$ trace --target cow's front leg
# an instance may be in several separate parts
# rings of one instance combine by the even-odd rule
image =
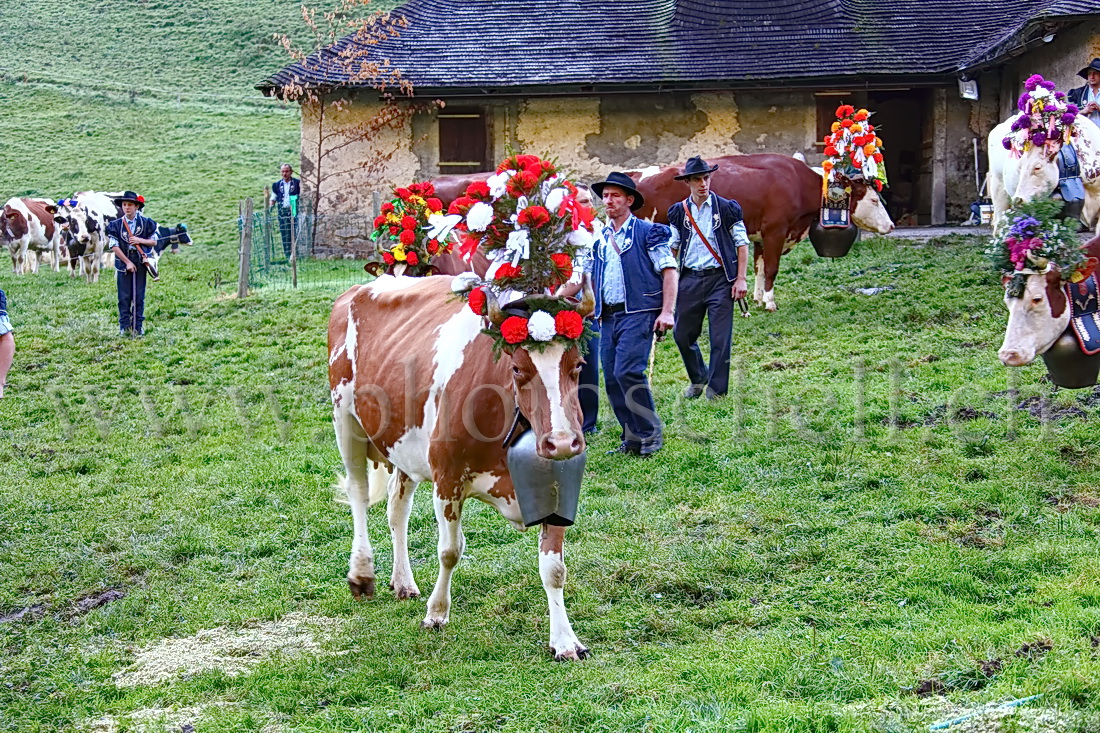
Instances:
[[[774,284],[778,273],[780,257],[782,252],[785,233],[781,231],[762,231],[763,247],[763,272],[764,276],[762,302],[767,311],[775,311],[777,307],[774,292]]]
[[[754,259],[754,288],[753,299],[758,305],[763,305],[764,289],[763,246],[759,243],[754,243],[753,247]]]
[[[408,522],[412,507],[416,483],[401,471],[395,471],[389,482],[388,516],[393,548],[393,563],[390,586],[399,600],[419,597],[420,593],[412,572],[408,551]]]
[[[369,538],[367,523],[367,512],[370,494],[366,466],[368,439],[357,422],[338,408],[334,412],[334,425],[338,446],[346,471],[345,488],[352,515],[354,532],[347,579],[350,591],[356,599],[373,597],[376,577],[373,560],[373,551]],[[374,470],[384,470],[380,467]]]
[[[541,528],[539,542],[539,570],[548,601],[550,621],[550,647],[556,660],[580,660],[587,656],[589,650],[580,643],[571,626],[565,607],[563,591],[567,573],[564,561],[564,527],[549,525],[544,523]]]
[[[450,586],[452,574],[464,550],[465,544],[461,526],[462,497],[460,489],[446,491],[445,494],[456,498],[441,498],[440,486],[436,484],[433,500],[439,532],[438,547],[439,575],[428,602],[426,615],[421,626],[426,629],[441,629],[448,621],[450,602]]]

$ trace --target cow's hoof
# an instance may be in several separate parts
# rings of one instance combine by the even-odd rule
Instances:
[[[409,585],[400,585],[395,587],[391,581],[390,585],[390,589],[394,591],[395,597],[400,600],[407,600],[420,597],[420,592],[418,588],[415,584]]]
[[[442,630],[445,626],[447,622],[445,618],[425,618],[421,623],[421,628],[425,630]]]
[[[569,648],[559,651],[554,651],[555,661],[579,661],[588,657],[590,653],[589,649],[578,643]]]
[[[373,598],[375,591],[375,578],[371,577],[359,579],[349,577],[348,582],[349,588],[353,596],[357,600],[369,599]]]

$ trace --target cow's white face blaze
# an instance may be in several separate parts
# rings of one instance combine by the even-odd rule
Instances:
[[[1058,185],[1059,175],[1057,160],[1058,146],[1045,145],[1047,146],[1032,146],[1019,158],[1019,178],[1015,192],[1009,192],[1015,202],[1028,202],[1050,196]]]
[[[887,211],[878,193],[872,188],[863,183],[853,184],[853,192],[854,206],[852,212],[852,222],[861,229],[880,234],[886,234],[894,230],[894,224]]]
[[[583,361],[577,347],[566,348],[563,344],[553,343],[540,351],[529,351],[523,348],[516,349],[511,355],[513,375],[516,386],[520,411],[531,425],[536,437],[536,450],[541,457],[548,459],[566,459],[580,454],[585,448],[578,394],[579,376]]]
[[[1022,297],[1017,298],[1005,295],[1005,304],[1009,312],[1009,318],[1003,343],[998,353],[1000,360],[1007,366],[1024,366],[1049,349],[1067,328],[1071,316],[1057,269],[1048,273],[1028,275]]]

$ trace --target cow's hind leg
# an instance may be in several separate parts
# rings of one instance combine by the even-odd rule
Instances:
[[[426,629],[441,628],[448,622],[450,603],[450,587],[452,574],[464,550],[465,542],[461,526],[462,497],[460,488],[452,493],[459,494],[453,498],[442,498],[440,488],[437,483],[433,499],[435,513],[439,530],[438,549],[438,557],[440,565],[439,575],[427,605],[427,612],[421,627]]]
[[[347,473],[344,486],[352,515],[354,532],[347,579],[350,590],[356,599],[374,597],[376,575],[373,560],[373,551],[369,538],[367,523],[367,510],[370,504],[371,484],[388,480],[390,474],[381,465],[372,471],[368,483],[367,467],[368,439],[357,422],[351,416],[337,412],[334,416],[334,425],[339,450]],[[381,470],[385,475],[376,475]]]
[[[774,285],[778,272],[780,258],[784,243],[785,235],[784,231],[771,231],[765,230],[761,232],[763,240],[763,272],[764,276],[762,302],[766,310],[774,312],[777,308],[774,292]]]
[[[543,524],[540,532],[539,545],[539,571],[548,600],[550,623],[550,647],[557,660],[579,660],[587,656],[589,650],[581,644],[572,629],[564,603],[564,589],[567,573],[564,561],[564,527]]]
[[[754,242],[753,246],[754,266],[754,286],[753,299],[758,305],[763,305],[764,301],[764,264],[763,245],[759,242]]]
[[[399,600],[419,597],[420,592],[412,573],[408,550],[408,524],[413,502],[416,483],[401,471],[394,471],[388,487],[389,492],[388,503],[388,516],[393,548],[393,563],[390,586]]]

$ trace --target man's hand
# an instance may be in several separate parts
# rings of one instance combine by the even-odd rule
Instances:
[[[672,329],[674,325],[674,318],[671,312],[661,311],[654,323],[654,330],[659,336],[663,336],[665,332]]]
[[[1090,113],[1100,111],[1100,106],[1095,102],[1089,102],[1084,109],[1085,113]]]
[[[745,277],[737,277],[732,287],[731,292],[733,300],[735,301],[743,299],[747,294],[747,283]]]
[[[136,272],[136,267],[133,262],[127,259],[125,263],[125,269],[127,273],[132,273]]]

